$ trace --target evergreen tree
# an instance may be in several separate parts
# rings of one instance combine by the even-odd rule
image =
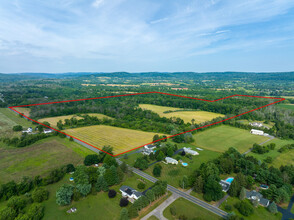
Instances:
[[[104,192],[108,191],[108,185],[103,176],[101,175],[100,175],[97,180],[97,183],[95,185],[96,191],[99,192],[103,190]]]
[[[156,164],[153,169],[153,175],[156,177],[160,177],[161,173],[161,171],[162,167],[158,164]]]
[[[204,192],[203,191],[203,186],[204,184],[202,176],[198,176],[195,181],[194,186],[193,188],[195,192],[200,193]]]
[[[183,176],[182,180],[179,181],[179,184],[181,188],[186,189],[188,186],[188,177],[187,176]]]
[[[149,203],[153,202],[155,200],[155,196],[153,190],[154,189],[151,189],[146,192],[146,196],[149,201]]]
[[[108,184],[108,186],[111,186],[119,183],[119,178],[118,176],[116,167],[114,165],[112,166],[108,169],[106,171],[104,175],[105,180]]]
[[[269,212],[275,214],[278,212],[276,203],[274,202],[270,203],[270,205],[268,207]]]
[[[127,208],[122,208],[121,212],[120,213],[120,220],[129,220],[128,212]]]
[[[243,186],[240,192],[240,195],[239,196],[240,200],[244,200],[246,197],[246,190]]]

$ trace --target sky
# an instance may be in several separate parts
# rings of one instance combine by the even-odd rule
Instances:
[[[139,72],[158,71],[162,72],[189,71],[199,72],[222,71],[248,71],[257,72],[294,71],[294,0],[288,0],[47,0],[0,0],[0,73],[30,72],[50,72],[54,73],[69,72],[114,72],[118,71]]]

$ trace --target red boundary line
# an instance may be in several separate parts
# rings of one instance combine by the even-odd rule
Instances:
[[[198,98],[179,95],[160,92],[155,91],[153,92],[148,92],[138,93],[126,94],[111,96],[100,97],[71,100],[60,101],[44,103],[31,104],[27,105],[14,106],[8,107],[10,109],[21,115],[26,118],[32,121],[42,125],[58,132],[66,135],[84,143],[103,152],[115,157],[128,152],[135,150],[144,146],[150,144],[163,140],[179,135],[193,131],[213,125],[218,124],[223,122],[240,116],[257,110],[277,103],[285,100],[285,98],[267,97],[260,96],[244,95],[240,95],[238,94],[214,100],[207,100]],[[51,127],[32,119],[16,110],[13,108],[20,107],[24,107],[41,105],[52,104],[69,102],[78,101],[82,101],[100,99],[119,97],[137,95],[149,94],[151,93],[155,93],[173,96],[191,99],[209,102],[214,102],[234,97],[238,96],[245,97],[262,98],[271,99],[275,99],[279,100],[268,104],[251,110],[231,117],[225,119],[214,123],[197,128],[186,131],[157,140],[143,145],[124,152],[114,155],[111,154],[101,149],[75,137],[65,133],[61,131]]]

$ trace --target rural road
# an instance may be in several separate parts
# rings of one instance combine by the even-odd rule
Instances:
[[[227,218],[227,213],[219,208],[209,204],[195,197],[190,195],[186,192],[184,192],[170,185],[167,185],[167,190],[171,191],[172,193],[176,194],[181,197],[182,197],[195,204],[223,218]],[[131,167],[129,168],[136,174],[154,183],[157,181],[159,180],[155,178],[135,168]],[[120,165],[122,163],[118,158],[117,161]]]

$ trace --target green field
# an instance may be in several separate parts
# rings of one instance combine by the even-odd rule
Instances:
[[[51,137],[53,138],[44,139],[30,146],[22,148],[10,148],[0,147],[0,183],[5,183],[11,180],[19,181],[23,176],[29,176],[33,177],[37,175],[44,175],[48,173],[51,169],[57,168],[68,163],[77,164],[83,163],[84,157],[89,154],[93,154],[93,152],[86,148],[74,142],[70,142],[68,139],[64,139],[56,137]]]
[[[179,187],[179,182],[183,177],[184,175],[188,176],[192,174],[196,169],[200,167],[201,164],[207,162],[216,158],[221,154],[218,152],[208,150],[204,150],[202,151],[198,151],[199,155],[194,156],[193,155],[191,161],[189,158],[177,155],[176,155],[172,157],[176,159],[178,156],[184,162],[188,163],[188,167],[183,167],[179,162],[177,165],[169,164],[165,164],[161,162],[159,163],[162,167],[161,175],[158,179],[166,181],[170,184],[176,187]],[[197,151],[193,145],[185,144],[178,144],[178,149],[185,147],[191,147],[192,149]],[[145,171],[145,172],[153,176],[152,172],[155,165],[155,164],[151,166]]]
[[[290,110],[294,110],[294,104],[278,104],[280,105],[276,105],[281,108]]]
[[[27,116],[30,116],[30,113],[31,109],[30,108],[20,107],[15,107],[14,109],[19,112]]]
[[[164,210],[163,214],[164,216],[165,217],[170,220],[179,219],[180,214],[181,215],[184,215],[189,219],[197,218],[213,220],[220,219],[222,218],[218,216],[214,214],[213,214],[205,209],[199,206],[198,206],[191,202],[183,198],[180,198],[176,200]],[[172,216],[170,212],[170,208],[175,206],[176,210],[176,216]]]
[[[90,126],[71,129],[68,129],[63,132],[73,136],[85,141],[90,144],[97,147],[101,148],[106,145],[110,145],[114,150],[114,154],[118,154],[153,141],[153,137],[156,133],[134,130],[123,128],[109,126],[103,125],[96,125],[94,126]]]
[[[294,165],[294,150],[290,150],[286,152],[280,153],[279,154],[278,149],[287,144],[293,144],[294,142],[294,140],[283,140],[276,138],[264,144],[265,145],[272,143],[275,143],[276,145],[276,146],[275,150],[272,150],[267,153],[263,154],[258,154],[250,152],[250,153],[247,155],[256,157],[257,159],[262,161],[269,156],[273,158],[273,163],[269,164],[278,168],[282,165]]]
[[[228,204],[232,206],[233,208],[233,210],[232,211],[237,215],[247,220],[262,220],[266,219],[267,220],[280,220],[282,216],[282,214],[278,212],[278,213],[274,215],[275,214],[270,213],[265,207],[259,206],[258,207],[254,209],[254,213],[251,215],[247,217],[244,216],[240,214],[238,210],[234,207],[234,204],[241,200],[237,199],[239,198],[228,197],[228,199],[224,202],[223,202],[219,208],[223,210],[224,210],[225,204]]]
[[[215,127],[196,133],[194,136],[195,141],[193,145],[206,149],[219,152],[223,152],[232,147],[236,148],[239,152],[243,153],[250,149],[254,143],[260,143],[269,139],[268,137],[250,134],[250,132],[246,130],[226,125],[223,125]]]
[[[19,116],[18,114],[7,108],[0,108],[0,137],[5,137],[18,136],[22,133],[20,132],[13,132],[12,130],[13,126],[18,125],[20,125],[24,127],[24,128],[33,127],[31,122],[24,118]]]
[[[66,175],[63,180],[55,184],[50,185],[46,187],[50,192],[49,199],[43,203],[45,206],[45,211],[44,220],[59,219],[85,219],[94,220],[98,219],[105,220],[114,220],[119,219],[121,208],[119,205],[119,202],[121,198],[121,194],[118,189],[123,185],[127,185],[132,187],[138,191],[137,185],[140,181],[140,177],[136,175],[131,176],[126,178],[124,182],[110,188],[117,191],[117,194],[115,198],[109,199],[107,193],[101,192],[96,195],[88,195],[87,197],[83,198],[76,202],[74,201],[68,206],[61,207],[56,204],[56,199],[55,194],[58,188],[65,183],[71,183],[69,180],[70,175]],[[72,207],[77,207],[77,212],[69,214],[65,212]],[[146,180],[145,181],[146,186],[145,190],[146,189],[154,184]]]
[[[147,104],[140,104],[139,107],[143,109],[151,110],[151,111],[155,112],[162,117],[170,118],[174,117],[178,117],[182,119],[187,123],[191,123],[191,120],[194,119],[196,124],[197,123],[201,123],[203,122],[212,120],[214,118],[220,117],[224,117],[224,115],[222,114],[215,113],[204,111],[185,111],[185,110],[181,108],[169,107],[155,105]],[[167,111],[175,111],[177,112],[163,113]],[[184,111],[179,111],[182,110]]]

